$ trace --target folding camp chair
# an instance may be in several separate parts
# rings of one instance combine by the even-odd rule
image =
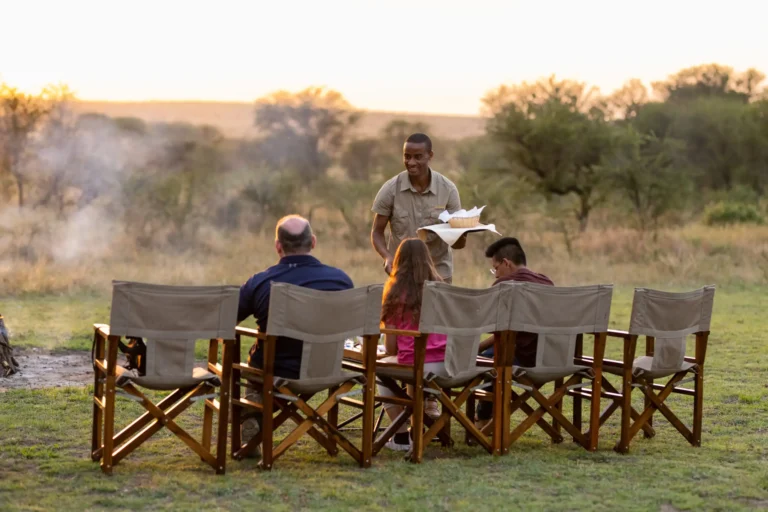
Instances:
[[[561,427],[571,434],[573,440],[589,451],[597,450],[600,403],[598,399],[592,403],[588,431],[582,432],[580,403],[574,406],[574,422],[569,421],[562,412],[562,399],[569,391],[590,386],[599,397],[602,383],[602,358],[604,353],[612,294],[612,285],[599,285],[575,287],[555,287],[529,283],[501,283],[501,288],[510,288],[515,297],[509,300],[512,306],[509,328],[512,341],[518,332],[538,333],[535,367],[512,366],[512,385],[523,390],[521,394],[511,391],[510,414],[520,409],[527,417],[501,442],[504,451],[536,423],[557,443],[562,442]],[[576,364],[575,356],[580,352],[583,334],[594,334],[594,363],[588,365]],[[554,393],[546,397],[540,390],[549,382],[554,382]],[[532,397],[539,406],[535,411],[526,402]],[[552,417],[552,425],[542,419],[546,412]]]
[[[340,291],[319,291],[274,281],[271,286],[267,333],[238,328],[234,366],[232,454],[235,459],[241,459],[257,445],[262,444],[261,469],[271,470],[274,461],[306,433],[312,437],[332,455],[338,454],[337,443],[363,467],[370,467],[374,416],[374,378],[373,369],[378,341],[383,284]],[[338,429],[338,408],[340,399],[356,393],[351,390],[358,383],[364,383],[363,437],[361,450],[354,446]],[[274,376],[274,357],[277,338],[281,336],[303,340],[301,365],[298,380]],[[364,374],[342,370],[344,340],[361,335],[364,340]],[[239,344],[242,336],[254,336],[263,344],[263,369],[257,369],[239,362]],[[242,408],[260,410],[263,418],[260,433],[243,445],[239,427]],[[273,447],[274,431],[289,419],[298,425],[277,447]],[[262,404],[241,397],[241,385],[256,387],[261,392]],[[329,397],[314,409],[308,403],[316,393],[329,390]]]
[[[652,423],[653,414],[659,410],[690,444],[697,447],[701,445],[704,364],[712,314],[715,286],[707,286],[694,291],[682,293],[673,293],[641,288],[635,289],[629,332],[609,331],[609,336],[624,339],[624,361],[604,360],[604,368],[606,372],[622,377],[621,391],[616,390],[606,378],[605,385],[613,402],[602,414],[601,425],[618,409],[622,409],[620,439],[615,447],[616,451],[626,453],[633,437],[642,429],[646,437],[653,437],[655,433]],[[674,414],[664,402],[672,393],[693,396],[693,426],[692,431]],[[633,388],[639,388],[644,396],[644,411],[640,413],[632,407],[631,394]],[[634,359],[638,336],[646,336],[646,355]],[[695,357],[686,356],[686,337],[691,334],[695,335]],[[671,377],[665,385],[653,383],[655,379],[661,379]],[[684,383],[693,381],[694,389],[680,387]]]
[[[460,409],[475,389],[486,386],[482,382],[489,376],[495,389],[503,389],[502,381],[511,369],[511,363],[502,356],[506,352],[500,343],[497,347],[499,355],[495,368],[479,367],[476,363],[481,334],[503,330],[508,325],[510,308],[505,303],[505,290],[500,287],[479,290],[461,288],[438,282],[426,282],[423,289],[419,331],[382,329],[382,333],[415,337],[413,367],[376,361],[376,375],[380,382],[394,393],[395,397],[377,396],[375,400],[404,406],[403,411],[374,443],[374,456],[410,417],[413,442],[407,458],[413,462],[420,463],[423,457],[424,439],[430,440],[441,434],[447,434],[444,430],[451,418],[455,418],[478,443],[490,453],[501,453],[500,448],[476,428],[473,421]],[[424,374],[424,363],[427,337],[432,333],[448,334],[445,358],[445,374]],[[424,393],[435,395],[443,406],[441,416],[433,422],[424,417]],[[494,408],[499,410],[510,395],[494,394]],[[396,382],[401,381],[414,385],[414,396],[409,396]],[[423,433],[425,421],[429,428]]]
[[[234,342],[239,290],[237,286],[170,286],[114,281],[110,325],[96,324],[94,336],[94,397],[92,443],[92,460],[100,461],[103,472],[111,474],[113,466],[165,426],[221,475],[225,470],[232,349]],[[122,336],[138,337],[146,339],[146,373],[142,376],[117,365],[118,344]],[[205,400],[202,441],[198,442],[173,420],[198,400]],[[132,399],[140,404],[148,411],[114,436],[116,396]],[[207,369],[194,367],[195,342],[199,339],[210,339]],[[138,387],[172,392],[155,405]],[[214,411],[218,412],[218,427],[215,456],[211,451],[212,423]],[[218,363],[218,345],[223,344],[222,363]]]

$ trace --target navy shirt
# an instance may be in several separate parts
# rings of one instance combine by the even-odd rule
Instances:
[[[354,288],[349,276],[340,269],[325,265],[311,255],[291,255],[281,258],[279,263],[253,276],[241,287],[237,322],[241,322],[250,316],[254,316],[261,332],[267,332],[270,289],[272,282],[281,282],[323,291],[336,291]],[[303,341],[290,338],[280,337],[276,342],[274,374],[286,378],[299,378]],[[257,349],[249,358],[249,365],[260,368],[263,366],[263,353],[261,343]]]

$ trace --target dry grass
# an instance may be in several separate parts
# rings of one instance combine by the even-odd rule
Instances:
[[[616,229],[588,231],[573,241],[570,255],[560,233],[519,230],[500,227],[501,233],[518,236],[527,250],[530,268],[549,275],[557,284],[568,285],[600,282],[628,286],[650,286],[681,287],[707,284],[732,285],[768,284],[768,227],[744,227],[714,228],[697,225],[660,232],[657,238],[624,229]],[[182,252],[138,249],[131,241],[117,236],[104,245],[91,244],[79,253],[60,259],[55,250],[32,264],[17,257],[6,257],[0,261],[0,284],[4,295],[92,292],[103,293],[108,292],[112,278],[178,284],[240,284],[254,273],[276,262],[271,235],[249,233],[227,234],[211,231],[201,234],[199,247]],[[384,279],[380,258],[370,247],[346,248],[339,233],[319,226],[317,256],[324,262],[344,269],[357,284],[380,282]],[[471,287],[487,287],[492,277],[483,254],[485,246],[495,239],[494,235],[472,235],[466,249],[455,252],[455,284]],[[44,248],[34,247],[36,253],[44,253]]]

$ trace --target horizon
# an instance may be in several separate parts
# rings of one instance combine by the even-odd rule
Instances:
[[[768,34],[760,22],[768,17],[768,4],[734,0],[727,11],[689,0],[668,3],[655,0],[643,3],[643,8],[601,0],[576,5],[562,2],[544,11],[533,2],[480,0],[468,8],[461,2],[423,0],[415,8],[412,1],[392,0],[385,5],[342,0],[319,4],[302,0],[287,4],[230,0],[218,3],[213,11],[207,3],[170,1],[159,4],[138,0],[127,7],[88,0],[61,3],[50,0],[32,0],[7,6],[8,19],[27,19],[35,13],[45,13],[31,38],[28,25],[13,22],[0,35],[0,46],[10,48],[24,42],[24,51],[3,55],[0,80],[32,93],[51,83],[66,83],[81,101],[124,103],[151,102],[248,103],[277,90],[297,91],[315,85],[337,90],[357,109],[383,112],[478,116],[483,95],[503,84],[530,82],[549,76],[586,82],[606,95],[634,77],[646,84],[664,79],[683,68],[716,62],[739,71],[767,65]]]

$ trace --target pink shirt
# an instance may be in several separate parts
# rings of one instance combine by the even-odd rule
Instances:
[[[444,361],[447,341],[447,336],[443,334],[430,334],[427,339],[425,358],[425,363],[440,362]],[[414,338],[411,336],[397,336],[397,352],[398,364],[407,365],[413,365],[414,361]],[[418,325],[416,325],[409,319],[400,318],[390,323],[395,329],[406,330],[418,330]]]

